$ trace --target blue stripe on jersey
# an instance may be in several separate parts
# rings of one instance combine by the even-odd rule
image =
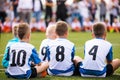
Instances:
[[[10,75],[10,74],[6,72],[5,74],[9,77],[20,79],[30,78],[28,77],[30,77],[32,72],[30,71],[32,70],[29,70],[25,73],[27,74],[17,75]]]
[[[55,75],[63,73],[67,73],[73,71],[74,71],[75,68],[73,64],[69,69],[65,70],[61,70],[53,69],[49,69],[49,71]]]
[[[31,58],[35,64],[37,64],[41,62],[41,60],[38,55],[36,50],[35,47],[32,51]]]
[[[2,66],[5,68],[7,68],[9,64],[9,47],[13,44],[17,42],[19,42],[19,38],[15,37],[13,39],[9,40],[9,42],[7,44],[4,55],[2,61]]]
[[[47,53],[48,57],[48,61],[50,61],[50,53],[49,48],[48,46]]]
[[[106,66],[102,71],[96,70],[92,70],[80,68],[79,70],[80,72],[81,73],[85,75],[92,75],[99,76],[103,75],[106,71]]]
[[[75,55],[75,47],[73,47],[71,56],[71,60],[73,60]]]
[[[108,54],[106,58],[108,59],[106,60],[112,61],[113,60],[113,56],[112,47],[111,47]]]

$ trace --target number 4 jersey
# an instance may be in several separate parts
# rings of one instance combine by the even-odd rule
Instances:
[[[71,76],[73,74],[74,68],[73,60],[75,53],[74,47],[75,48],[73,43],[68,40],[64,38],[58,38],[52,42],[50,46],[49,44],[49,52],[48,50],[49,54],[48,53],[49,61],[49,65],[48,74],[51,75],[67,76]]]
[[[106,75],[106,60],[111,61],[113,57],[112,54],[113,54],[112,51],[112,47],[111,43],[108,42],[102,39],[96,39],[98,38],[90,40],[85,43],[84,52],[84,59],[81,66],[80,65],[80,70],[81,76],[92,77],[96,77],[94,76],[99,77],[105,77]]]
[[[39,58],[37,53],[34,47],[34,46],[31,45],[31,44],[24,42],[20,42],[16,43],[10,46],[10,49],[8,54],[6,55],[9,56],[9,65],[6,72],[7,75],[15,78],[29,78],[31,74],[31,61],[32,61],[36,64],[40,63],[41,61]]]

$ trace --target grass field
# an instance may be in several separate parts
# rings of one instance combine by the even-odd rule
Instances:
[[[86,41],[92,38],[91,35],[91,33],[90,32],[86,33],[82,32],[70,32],[68,38],[70,40],[75,44],[76,48],[76,55],[77,55],[83,58],[83,50],[85,41]],[[114,75],[106,78],[83,78],[79,76],[63,77],[52,76],[48,76],[44,78],[40,78],[43,80],[64,80],[62,79],[67,80],[97,80],[95,79],[100,80],[120,80],[120,68],[116,71],[115,71]],[[5,47],[8,41],[8,40],[12,38],[12,34],[10,33],[0,33],[0,80],[4,80],[8,79],[9,80],[13,80],[8,78],[7,78],[4,73],[4,70],[2,70],[3,68],[1,64],[2,59]],[[119,58],[120,60],[120,34],[118,33],[108,33],[107,36],[107,40],[111,42],[113,45],[113,51],[114,55],[113,53],[114,58]],[[32,33],[31,39],[30,43],[34,45],[35,46],[38,51],[39,49],[39,47],[41,42],[45,37],[45,33],[41,33],[37,32],[36,33]],[[41,79],[39,78],[34,78],[37,79]],[[90,66],[92,66],[91,64]]]

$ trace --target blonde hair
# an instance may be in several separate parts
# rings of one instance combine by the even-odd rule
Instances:
[[[15,26],[13,26],[12,31],[13,35],[16,37],[18,37],[18,27],[20,26],[17,25]]]
[[[56,25],[51,25],[47,27],[46,31],[46,35],[48,38],[52,37],[55,33]]]

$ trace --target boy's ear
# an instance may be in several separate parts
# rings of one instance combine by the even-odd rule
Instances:
[[[106,38],[107,33],[105,31],[103,38],[104,36],[104,41]]]
[[[28,40],[30,36],[30,33],[29,32],[26,36]]]
[[[93,33],[92,32],[92,37],[95,38],[95,34]]]

